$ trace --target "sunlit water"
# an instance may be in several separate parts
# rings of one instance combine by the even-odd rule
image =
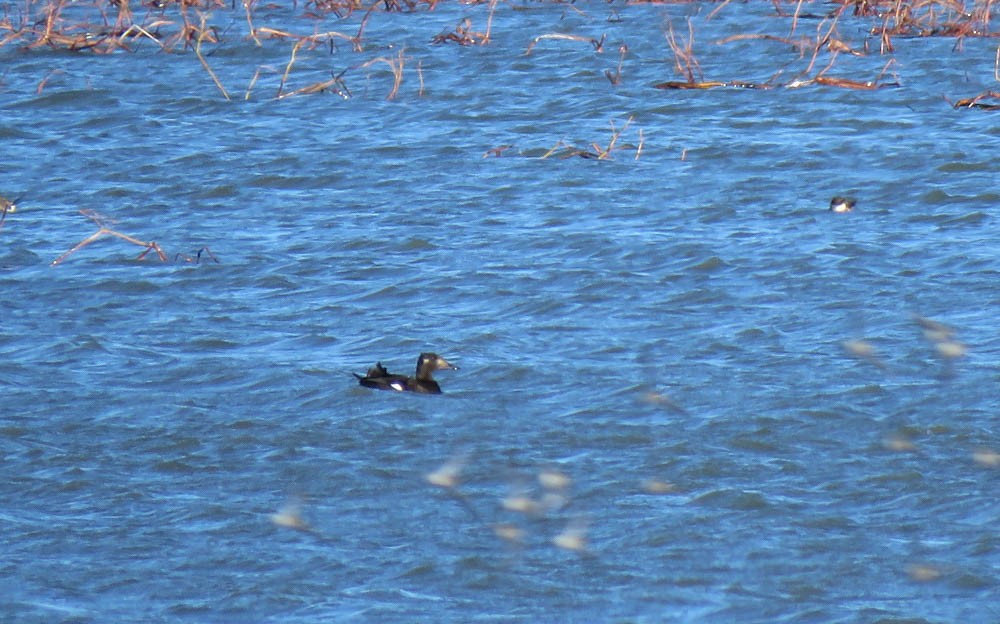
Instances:
[[[691,15],[704,79],[766,81],[786,64],[785,84],[809,64],[788,45],[760,39],[717,44],[730,34],[789,31],[769,3],[729,5],[708,21],[711,5],[498,5],[488,46],[430,45],[467,16],[484,31],[488,6],[441,5],[431,12],[372,14],[360,53],[348,45],[300,51],[284,93],[344,73],[345,91],[274,100],[293,42],[249,40],[242,11],[216,11],[224,42],[203,49],[234,101],[226,101],[192,52],[164,53],[150,40],[108,56],[8,46],[0,49],[0,195],[23,197],[0,231],[0,440],[3,543],[0,620],[15,622],[639,621],[644,622],[997,622],[1000,562],[997,450],[998,260],[998,121],[994,113],[948,106],[992,87],[993,40],[897,39],[895,56],[840,56],[832,74],[872,81],[891,57],[898,87],[869,91],[817,87],[666,92],[651,85],[678,78],[664,34],[669,22],[682,39]],[[367,391],[350,376],[377,361],[409,373],[419,352],[434,350],[461,367],[438,375],[445,395],[429,397]],[[311,21],[299,9],[259,8],[255,25],[303,33],[357,30],[362,15]],[[98,210],[116,231],[159,244],[173,262],[136,261],[143,248],[108,237],[48,266],[98,228],[80,210]],[[623,131],[607,161],[546,154],[555,147],[607,148],[613,126]],[[844,16],[838,34],[860,50],[870,23]],[[957,335],[927,339],[913,315],[948,323]],[[572,479],[565,491],[546,491],[536,478],[545,469]],[[855,212],[835,215],[825,209],[835,194],[858,198]],[[394,100],[388,62],[404,50],[403,82]],[[602,53],[583,41],[534,38],[556,32],[606,39]],[[629,46],[617,87],[603,73],[617,69],[620,44]],[[551,503],[530,515],[509,508],[526,499]],[[459,480],[426,479],[449,461]],[[821,22],[803,18],[796,34],[814,37]],[[183,261],[206,246],[220,260]]]

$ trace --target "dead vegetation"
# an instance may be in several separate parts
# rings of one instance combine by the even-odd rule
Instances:
[[[611,159],[614,152],[619,150],[628,149],[634,150],[634,159],[638,160],[643,149],[643,134],[641,128],[638,134],[639,140],[638,144],[629,144],[619,145],[619,140],[624,132],[632,125],[634,119],[631,115],[619,129],[613,119],[610,123],[611,135],[606,146],[602,146],[595,141],[586,147],[578,147],[568,143],[560,141],[540,157],[544,159],[554,156],[561,158],[569,158],[578,157],[587,159],[606,160]]]
[[[765,33],[743,33],[726,37],[715,42],[715,45],[725,46],[733,43],[759,40],[777,43],[787,47],[793,54],[787,62],[762,81],[742,79],[706,80],[694,50],[695,32],[689,18],[686,37],[678,37],[670,23],[664,35],[673,56],[674,72],[686,79],[665,81],[653,85],[660,89],[704,90],[723,87],[747,89],[800,88],[810,86],[820,86],[859,90],[870,90],[900,86],[898,77],[890,71],[895,65],[895,59],[889,58],[875,77],[868,79],[830,75],[841,57],[866,58],[870,56],[868,41],[852,45],[841,36],[838,29],[845,5],[827,15],[813,17],[819,21],[812,36],[797,34],[803,1],[798,1],[795,12],[790,14],[779,11],[779,16],[791,19],[788,35]]]
[[[93,210],[84,209],[79,212],[97,224],[99,229],[79,242],[70,249],[51,262],[50,266],[56,266],[64,262],[69,256],[104,237],[113,237],[143,248],[142,252],[137,256],[135,260],[144,260],[150,253],[154,253],[159,260],[165,262],[170,259],[157,242],[153,241],[144,241],[111,228],[116,222]],[[207,246],[197,251],[194,257],[179,253],[174,255],[174,261],[182,260],[191,263],[200,263],[203,254],[216,263],[220,262]]]
[[[64,0],[25,0],[7,5],[0,19],[0,48],[12,45],[29,52],[42,48],[89,54],[135,53],[141,50],[195,57],[220,96],[231,100],[233,89],[217,72],[211,56],[227,43],[251,42],[257,48],[288,42],[287,59],[280,70],[275,64],[260,64],[239,87],[247,100],[260,91],[260,83],[277,85],[263,92],[276,99],[329,92],[347,100],[353,96],[347,82],[362,70],[366,79],[382,65],[390,70],[386,99],[398,98],[408,59],[394,42],[368,40],[366,32],[371,20],[392,13],[433,13],[443,0],[309,0],[288,5],[266,4],[258,0]],[[714,41],[702,31],[722,16],[741,10],[741,3],[688,0],[635,0],[614,9],[608,23],[626,23],[622,13],[630,4],[691,5],[696,7],[679,27],[668,19],[662,30],[675,78],[654,83],[658,89],[706,90],[719,88],[770,89],[814,86],[865,91],[900,85],[893,56],[898,38],[951,38],[958,50],[968,38],[994,38],[995,0],[772,0],[775,27],[766,32],[739,32]],[[498,0],[458,0],[478,13],[478,18],[466,17],[430,38],[429,45],[486,46],[492,43],[497,12],[526,9],[513,3],[500,5]],[[758,44],[776,47],[776,64],[763,77],[720,75],[720,68],[705,51],[714,46]],[[572,43],[588,44],[598,55],[604,51],[608,36],[561,32],[523,33],[526,55]],[[339,53],[344,47],[356,56],[323,76],[298,79],[305,53]],[[629,45],[625,40],[613,42],[619,52],[617,65],[602,72],[614,88],[623,84],[628,69]],[[567,12],[585,16],[593,9],[553,0]],[[292,23],[268,24],[277,9],[293,17]],[[37,85],[40,94],[61,71],[53,69]],[[321,27],[330,19],[352,24],[340,30]],[[422,65],[419,57],[414,65],[423,95]],[[315,24],[310,33],[294,26],[303,22]],[[877,55],[890,57],[876,64],[865,60]]]

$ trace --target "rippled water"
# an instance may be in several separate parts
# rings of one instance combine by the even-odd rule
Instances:
[[[0,231],[0,435],[4,539],[0,621],[97,621],[491,621],[996,622],[1000,564],[996,396],[998,340],[997,117],[986,110],[954,110],[945,102],[981,93],[993,84],[994,40],[896,39],[896,56],[840,56],[835,67],[843,77],[871,81],[891,57],[900,87],[866,91],[807,86],[800,89],[665,91],[651,85],[677,78],[664,36],[668,21],[682,38],[690,16],[705,79],[765,81],[787,62],[789,79],[809,62],[778,41],[715,42],[738,33],[789,32],[769,3],[727,6],[709,21],[711,5],[542,4],[497,5],[489,46],[429,45],[467,16],[482,31],[489,7],[442,4],[430,12],[372,14],[360,53],[345,45],[301,51],[285,92],[342,72],[350,97],[324,94],[273,100],[292,49],[287,39],[252,43],[241,10],[213,13],[224,39],[205,56],[235,100],[225,101],[192,52],[161,53],[151,40],[111,55],[0,47],[0,195],[23,197]],[[405,372],[429,349],[461,366],[439,375],[443,397],[406,396],[360,389],[351,375],[379,361]],[[135,261],[142,248],[108,237],[52,266],[51,262],[97,229],[79,210],[99,210],[119,232],[159,243],[170,258],[208,247],[220,263]],[[278,5],[257,9],[256,27],[356,33],[362,15],[311,20]],[[503,508],[546,494],[536,477],[544,469],[572,479],[562,504],[533,516]],[[944,359],[914,321],[915,314],[949,324],[968,353]],[[556,146],[607,147],[613,125],[623,131],[610,160],[543,157]],[[394,101],[388,63],[362,64],[404,50],[404,79]],[[461,466],[461,484],[435,488],[425,477],[448,462]],[[838,33],[860,50],[869,22],[844,16]],[[271,514],[297,503],[308,531],[283,527]],[[602,53],[586,42],[536,38],[553,31],[606,39]],[[825,210],[832,196],[857,196],[858,209],[842,216]],[[609,83],[622,43],[628,44],[620,86]],[[803,18],[797,32],[812,38],[823,23]],[[520,545],[501,540],[496,529],[523,531]],[[265,67],[248,100],[242,99],[258,67]]]

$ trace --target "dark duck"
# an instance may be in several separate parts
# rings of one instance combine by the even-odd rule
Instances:
[[[421,353],[418,358],[414,377],[389,373],[387,369],[379,362],[363,376],[353,373],[358,378],[360,385],[374,389],[433,394],[441,394],[440,386],[432,377],[434,372],[440,370],[454,370],[458,368],[435,353]]]

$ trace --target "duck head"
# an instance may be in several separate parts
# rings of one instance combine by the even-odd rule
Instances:
[[[435,353],[421,353],[418,359],[416,367],[416,379],[430,379],[434,371],[441,370],[456,370],[459,368]]]

